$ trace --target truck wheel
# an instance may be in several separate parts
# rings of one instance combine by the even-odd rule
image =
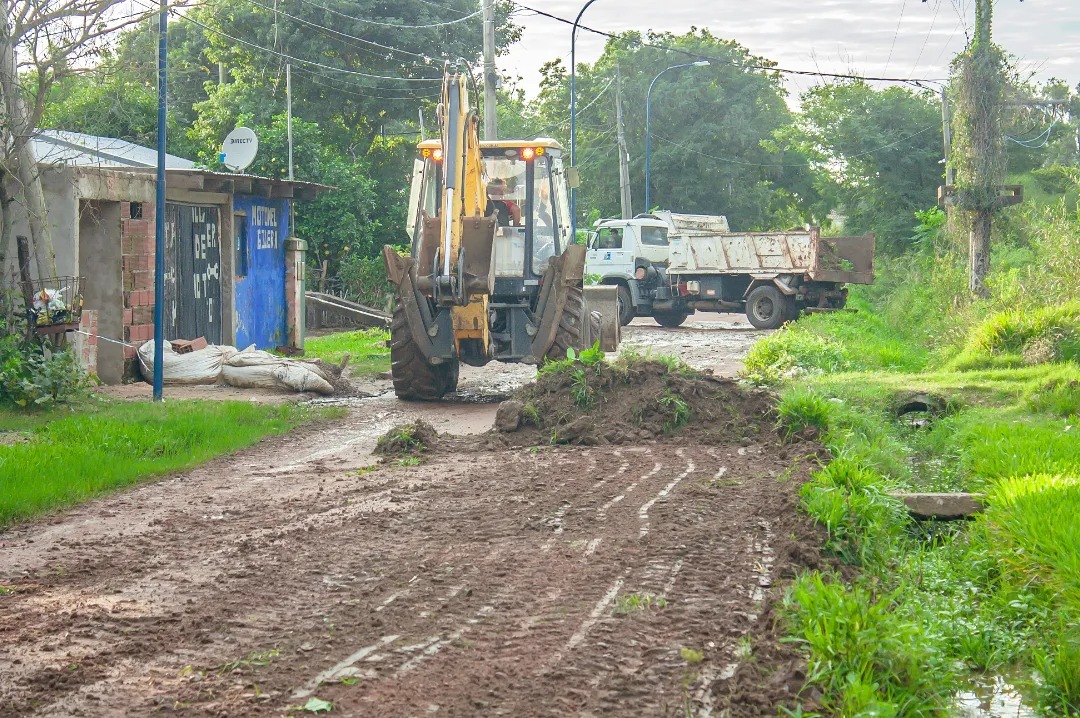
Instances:
[[[544,356],[544,361],[559,361],[567,359],[567,349],[572,348],[576,351],[584,349],[583,334],[586,330],[585,324],[586,318],[583,291],[581,287],[571,287],[568,291],[565,303],[553,343]]]
[[[432,401],[440,399],[447,393],[456,390],[459,364],[456,360],[450,360],[438,365],[432,365],[425,358],[413,340],[413,336],[400,301],[395,306],[390,329],[391,337],[391,372],[396,397],[405,400]]]
[[[795,310],[792,306],[794,302],[792,298],[785,296],[775,285],[762,285],[751,291],[746,302],[746,315],[751,324],[757,329],[776,329],[783,325]]]
[[[618,305],[619,321],[621,326],[627,326],[636,316],[637,312],[633,305],[631,293],[628,287],[624,285],[619,285],[617,295]]]
[[[674,310],[672,311],[654,311],[653,316],[656,322],[661,326],[671,328],[675,328],[681,326],[689,316],[689,313],[682,311]]]

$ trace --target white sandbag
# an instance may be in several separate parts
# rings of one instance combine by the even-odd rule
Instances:
[[[266,352],[248,348],[231,356],[225,363],[222,373],[225,383],[231,386],[245,388],[258,388],[289,389],[300,392],[312,392],[324,395],[334,394],[334,387],[322,376],[322,372],[307,364],[275,356]]]
[[[222,368],[226,360],[238,352],[234,346],[212,345],[203,349],[183,354],[177,354],[166,340],[163,345],[163,385],[189,385],[218,383],[222,373]],[[152,339],[138,347],[139,362],[142,375],[147,383],[152,383],[154,368],[154,343]]]

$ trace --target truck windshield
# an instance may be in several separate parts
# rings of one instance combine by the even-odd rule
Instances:
[[[667,227],[644,226],[640,228],[642,244],[653,246],[669,246],[668,233]]]

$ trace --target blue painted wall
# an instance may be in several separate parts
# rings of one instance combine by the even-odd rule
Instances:
[[[241,237],[237,237],[234,252],[236,331],[236,346],[241,349],[254,344],[261,349],[270,349],[287,343],[285,283],[285,241],[288,235],[288,200],[236,195],[234,199],[234,211],[246,213],[246,230]],[[246,250],[246,276],[242,275],[242,261]],[[240,218],[236,216],[236,232],[241,232]]]

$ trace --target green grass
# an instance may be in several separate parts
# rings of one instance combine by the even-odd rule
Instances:
[[[390,337],[389,332],[381,329],[368,329],[337,333],[305,339],[305,358],[318,358],[333,364],[339,364],[345,356],[349,355],[350,372],[353,377],[370,377],[390,370],[390,351],[386,343]]]
[[[88,404],[75,411],[58,408],[45,414],[23,416],[21,422],[5,417],[3,427],[30,430],[30,442],[0,446],[0,526],[72,505],[142,480],[190,468],[214,457],[252,444],[265,436],[285,433],[303,422],[332,415],[338,410],[313,410],[293,405],[270,406],[243,402],[179,401],[164,403],[125,402]]]
[[[871,370],[900,371],[918,371],[924,367],[928,359],[928,352],[899,334],[873,313],[867,303],[854,296],[850,303],[852,311],[809,315],[756,342],[751,348],[744,363],[744,377],[756,383],[774,383],[783,379],[815,374]]]
[[[1034,309],[1017,309],[992,315],[972,329],[960,354],[948,364],[950,368],[963,371],[973,369],[1011,367],[1069,361],[1080,361],[1080,300]]]
[[[1027,694],[1049,715],[1080,716],[1080,571],[1080,539],[1075,517],[1080,514],[1080,365],[1073,361],[994,363],[960,372],[952,366],[931,369],[924,353],[913,370],[895,366],[866,368],[878,360],[842,361],[829,368],[817,357],[800,354],[802,344],[781,340],[789,370],[757,373],[782,390],[777,415],[788,434],[816,427],[834,458],[800,490],[804,509],[827,531],[826,549],[840,561],[860,567],[860,573],[846,581],[830,574],[807,573],[789,589],[786,614],[792,639],[804,644],[811,667],[807,682],[820,690],[826,715],[948,715],[948,698],[965,670],[998,672],[1031,677]],[[898,490],[978,491],[988,494],[988,510],[969,525],[914,525],[888,492]],[[915,393],[937,397],[939,410],[928,427],[914,427],[895,414]],[[867,342],[827,333],[820,322],[809,335],[825,346],[839,345],[838,357]],[[839,315],[857,328],[877,325],[863,315]],[[1049,325],[1044,319],[1027,317],[1012,323],[1021,327]],[[1009,338],[993,346],[1013,347],[1030,340]],[[1032,336],[1012,329],[992,336]],[[1062,313],[1042,312],[1039,317],[1060,317]]]

